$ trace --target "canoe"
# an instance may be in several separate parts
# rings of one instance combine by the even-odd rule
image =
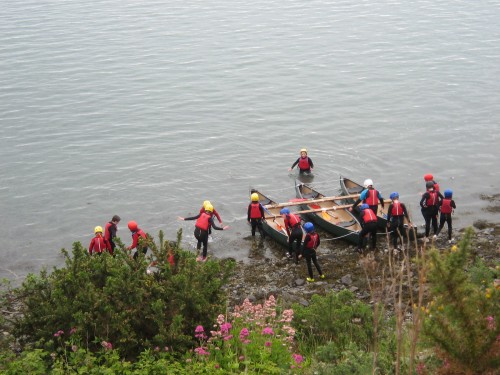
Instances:
[[[351,212],[344,208],[336,210],[332,209],[335,206],[341,206],[334,200],[310,202],[305,201],[301,206],[301,210],[316,210],[319,212],[310,212],[303,215],[318,226],[337,237],[341,237],[347,241],[357,244],[359,239],[359,233],[361,230],[361,226],[359,222]],[[306,184],[295,184],[297,198],[315,200],[324,198],[325,196]]]
[[[277,207],[272,207],[270,208],[264,208],[266,214],[266,218],[263,222],[263,229],[267,235],[283,246],[288,247],[288,236],[285,227],[284,221],[280,214],[281,208]],[[263,206],[273,204],[271,205],[276,205],[277,203],[261,193],[259,190],[252,189],[250,194],[255,193],[259,194],[259,203]]]
[[[362,185],[346,177],[340,176],[340,183],[342,194],[345,195],[359,194],[365,189]],[[387,222],[387,216],[388,210],[390,203],[385,202],[383,209],[380,204],[380,202],[377,214],[377,222],[378,226],[382,231],[386,232]],[[349,204],[353,204],[357,199],[350,198],[346,198],[344,202]],[[408,221],[405,217],[404,224],[406,228],[409,228]],[[413,240],[414,238],[413,234],[414,232],[410,230],[410,239]],[[415,232],[417,229],[415,227]]]

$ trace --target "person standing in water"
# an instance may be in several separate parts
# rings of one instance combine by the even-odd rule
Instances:
[[[294,167],[298,165],[299,171],[300,174],[309,173],[311,173],[314,167],[312,160],[308,157],[308,153],[307,149],[303,148],[300,151],[300,156],[292,165],[289,169],[289,171],[293,170]]]

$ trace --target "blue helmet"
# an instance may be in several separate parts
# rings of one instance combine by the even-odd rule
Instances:
[[[303,226],[304,230],[308,233],[312,232],[314,231],[314,227],[313,223],[309,222],[306,222]]]
[[[285,214],[286,215],[290,214],[290,210],[289,209],[285,207],[286,208],[284,208],[280,210],[280,214],[283,215]]]
[[[453,194],[453,191],[450,189],[446,189],[444,192],[445,199],[446,198],[451,198]]]
[[[397,199],[399,198],[399,194],[398,192],[394,192],[390,194],[390,199],[392,200]]]
[[[369,205],[365,203],[360,206],[360,210],[362,211],[369,208]]]

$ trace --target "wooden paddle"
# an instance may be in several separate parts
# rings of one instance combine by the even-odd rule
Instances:
[[[278,208],[291,206],[300,205],[306,203],[313,203],[326,202],[330,201],[348,199],[353,198],[357,198],[361,195],[360,194],[357,194],[353,195],[325,197],[317,199],[297,198],[285,203],[281,203],[265,205],[266,208]]]

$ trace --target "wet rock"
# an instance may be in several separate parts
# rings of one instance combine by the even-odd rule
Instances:
[[[345,285],[351,285],[353,281],[352,282],[352,278],[351,274],[348,274],[344,276],[341,279],[341,283]]]
[[[295,281],[295,285],[298,286],[303,286],[305,284],[305,280],[303,279],[296,279]]]

